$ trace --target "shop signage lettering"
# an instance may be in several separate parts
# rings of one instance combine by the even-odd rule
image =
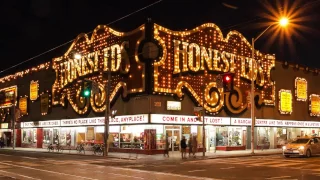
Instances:
[[[51,121],[39,121],[27,122],[23,122],[23,127],[25,128],[40,127],[56,127],[60,126],[60,120],[55,120]]]
[[[179,101],[167,101],[167,110],[173,110],[180,111],[181,109],[181,102]]]
[[[320,127],[320,122],[304,121],[295,121],[277,120],[273,120],[257,119],[255,125],[258,126],[266,126],[283,127]]]
[[[197,116],[192,116],[174,115],[169,115],[155,114],[151,114],[151,123],[171,124],[196,124],[201,125],[202,123],[202,122],[197,120],[196,117]],[[218,125],[230,125],[230,118],[214,117],[205,117],[205,124]]]
[[[257,86],[264,89],[256,88],[255,90],[262,100],[263,105],[270,105],[274,106],[275,102],[274,93],[275,84],[270,77],[270,73],[275,65],[275,55],[259,54],[254,62],[247,52],[251,50],[251,45],[240,33],[233,31],[229,32],[226,36],[223,35],[220,28],[214,24],[204,24],[191,30],[185,31],[173,31],[155,24],[154,27],[154,37],[159,43],[159,45],[163,51],[158,60],[153,63],[153,92],[168,95],[175,95],[181,99],[188,91],[193,97],[194,104],[204,104],[203,108],[208,112],[218,114],[225,106],[232,114],[239,114],[247,109],[246,97],[243,97],[250,86],[250,82],[253,78]],[[235,93],[238,97],[238,101],[231,101],[231,96],[225,96],[222,88],[218,88],[217,83],[211,79],[216,79],[218,74],[227,73],[225,72],[235,73],[235,81]],[[207,85],[203,88],[199,88],[199,83]],[[239,107],[236,105],[240,103],[245,105]],[[206,99],[202,100],[203,92]],[[241,43],[241,48],[238,47]]]
[[[117,116],[114,118],[109,117],[109,124],[111,125],[130,124],[135,124],[148,123],[148,116],[147,114],[143,114],[141,115],[123,116]],[[92,118],[74,119],[67,119],[61,120],[61,126],[76,126],[95,125],[104,125],[105,123],[105,117],[98,117],[96,118]]]
[[[251,119],[241,118],[232,118],[231,121],[231,125],[242,125],[246,126],[247,125],[251,125]]]
[[[110,120],[110,124],[124,124],[141,123],[148,123],[148,115],[146,114],[142,114],[144,115],[127,116],[117,116],[114,118]]]

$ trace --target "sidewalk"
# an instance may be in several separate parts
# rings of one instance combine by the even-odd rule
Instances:
[[[255,154],[253,155],[251,154],[251,150],[226,151],[206,152],[205,157],[202,156],[202,152],[199,152],[195,155],[197,155],[197,159],[206,159],[223,158],[240,157],[259,156],[263,156],[281,154],[283,150],[279,149],[268,149],[266,150],[255,150]],[[148,155],[131,153],[123,153],[109,152],[108,157],[111,158],[123,159],[140,160],[146,161],[149,160],[180,160],[181,156],[180,152],[175,151],[177,152],[170,152],[169,155],[171,157],[164,157],[163,154],[152,155]],[[26,151],[33,152],[50,153],[54,153],[61,154],[61,152],[48,152],[47,149],[31,148],[20,148],[18,147],[14,150],[11,148],[4,148],[0,149],[0,153],[1,151]],[[83,153],[79,154],[76,150],[63,150],[62,154],[78,155],[82,155],[95,156],[92,151],[86,151],[84,155]]]

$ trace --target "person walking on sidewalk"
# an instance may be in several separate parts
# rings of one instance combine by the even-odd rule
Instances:
[[[198,143],[197,138],[195,135],[192,140],[193,150],[192,149],[194,159],[196,157],[195,153],[196,154],[198,147]]]
[[[186,140],[185,136],[183,136],[181,142],[180,140],[181,154],[182,159],[186,159],[186,149],[187,147]]]
[[[191,155],[193,150],[192,147],[192,134],[191,134],[189,139],[188,142],[189,158],[190,156]]]
[[[168,135],[166,135],[165,142],[164,156],[168,155],[166,156],[169,157],[169,148],[170,144],[169,140]]]
[[[2,137],[0,137],[0,148],[3,148],[4,146],[4,138]]]
[[[264,137],[263,139],[262,137],[261,144],[261,151],[263,151],[265,147],[266,141],[266,137]]]

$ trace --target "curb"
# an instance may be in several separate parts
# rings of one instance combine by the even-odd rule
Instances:
[[[282,155],[282,152],[275,152],[273,153],[266,153],[260,154],[262,153],[250,154],[251,153],[245,154],[226,155],[219,155],[209,156],[201,157],[203,156],[198,156],[198,158],[192,160],[204,160],[213,159],[230,158],[247,157],[262,156]],[[55,154],[68,155],[87,156],[91,156],[103,158],[105,156],[101,156],[86,154],[67,153],[52,152],[42,151],[23,150],[1,149],[0,148],[0,152],[3,151],[11,152],[9,151],[18,152],[27,152],[42,153],[46,154],[50,153]],[[156,160],[165,161],[170,160],[168,161],[177,160],[181,160],[180,158],[168,159],[159,159],[141,158],[136,158],[124,157],[120,157],[110,156],[110,155],[106,158],[115,159],[134,160],[142,161],[145,160]]]

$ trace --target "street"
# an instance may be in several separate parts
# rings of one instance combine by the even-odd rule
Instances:
[[[191,158],[184,160],[173,160],[169,158],[162,160],[152,160],[152,156],[149,160],[134,160],[111,158],[105,158],[97,156],[70,155],[55,153],[23,152],[6,150],[0,150],[0,180],[21,179],[43,179],[47,180],[54,179],[62,179],[66,180],[71,179],[101,180],[104,179],[112,180],[127,179],[172,179],[177,180],[188,179],[248,179],[284,179],[315,180],[320,178],[320,167],[317,166],[320,164],[320,157],[304,158],[292,158],[286,159],[279,155],[230,158],[205,159]]]

